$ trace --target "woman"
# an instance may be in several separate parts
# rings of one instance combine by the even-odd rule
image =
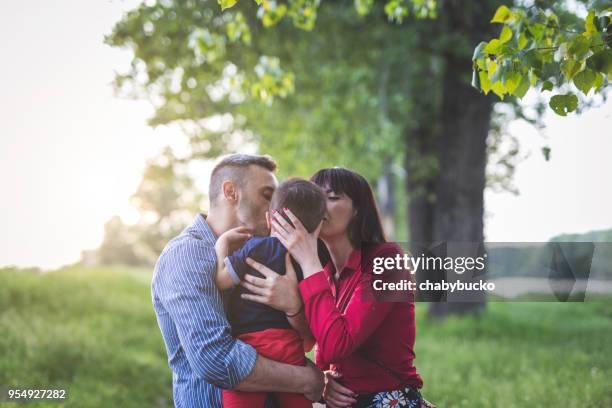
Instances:
[[[420,407],[423,401],[418,390],[422,387],[422,381],[413,364],[415,333],[414,302],[378,302],[371,296],[372,260],[376,257],[393,257],[403,255],[399,246],[386,242],[372,191],[366,180],[357,173],[341,168],[322,169],[310,179],[324,190],[327,196],[327,212],[319,231],[319,237],[325,245],[327,254],[324,267],[318,255],[316,233],[308,234],[299,221],[289,212],[290,223],[281,216],[276,216],[272,225],[279,238],[302,268],[304,279],[298,284],[303,300],[303,311],[317,344],[316,363],[325,372],[326,380],[324,398],[328,407]]]

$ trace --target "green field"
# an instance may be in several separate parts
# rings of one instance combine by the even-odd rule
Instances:
[[[33,270],[0,269],[0,388],[4,394],[7,388],[65,388],[70,397],[64,405],[74,407],[156,407],[171,406],[171,374],[167,365],[164,347],[150,302],[150,271],[131,268],[85,268],[77,266],[46,274]],[[441,324],[425,320],[425,304],[418,305],[416,364],[424,379],[426,397],[442,407],[513,407],[536,406],[565,407],[612,407],[612,301],[604,299],[585,303],[490,303],[486,313],[480,317],[451,319]],[[46,403],[51,407],[63,406],[56,403]],[[0,403],[3,407],[17,404]]]

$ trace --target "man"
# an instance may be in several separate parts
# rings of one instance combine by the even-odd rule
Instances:
[[[255,234],[263,234],[267,228],[265,214],[277,183],[274,173],[277,164],[268,156],[232,155],[222,160],[214,169],[211,175],[209,192],[210,208],[208,216],[198,215],[192,225],[168,243],[157,262],[152,283],[152,298],[160,329],[166,344],[169,364],[173,371],[173,394],[176,407],[222,407],[220,388],[244,391],[268,391],[302,393],[312,401],[319,400],[323,387],[323,374],[311,364],[304,367],[288,365],[259,356],[251,346],[233,338],[223,308],[222,296],[214,284],[214,275],[216,268],[215,241],[223,233],[238,226],[246,227]],[[286,296],[278,296],[271,306],[290,315],[298,313],[302,306],[298,293],[289,302]],[[291,286],[284,282],[285,276],[275,276],[273,282],[278,292]]]

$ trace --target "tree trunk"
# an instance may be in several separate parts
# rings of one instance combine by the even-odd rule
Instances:
[[[395,205],[395,196],[394,179],[391,159],[388,159],[384,167],[382,175],[378,178],[377,185],[377,193],[382,222],[385,234],[388,240],[394,240],[395,234],[394,221],[396,216]]]
[[[435,185],[435,178],[431,177],[423,177],[417,173],[411,161],[415,155],[422,157],[435,157],[438,153],[434,150],[433,141],[434,139],[430,129],[426,128],[421,128],[406,134],[406,143],[413,152],[406,152],[405,161],[404,166],[406,170],[406,188],[409,199],[408,206],[409,242],[416,244],[433,242],[434,197],[433,196]],[[417,249],[417,245],[410,248],[414,253]]]
[[[471,52],[459,43],[455,49],[448,49],[444,55],[444,70],[442,96],[438,119],[441,126],[440,131],[435,133],[435,145],[432,152],[427,152],[431,137],[424,131],[416,137],[420,149],[427,153],[434,154],[438,161],[438,175],[430,182],[420,183],[418,187],[425,187],[426,191],[413,198],[415,183],[411,182],[409,173],[407,184],[410,197],[409,212],[411,242],[430,244],[442,243],[445,249],[454,242],[473,243],[467,246],[473,250],[472,256],[482,256],[484,235],[483,227],[486,154],[486,140],[489,130],[494,99],[481,94],[471,87],[470,80],[472,67]],[[459,0],[444,0],[441,4],[439,19],[440,29],[446,32],[463,33],[461,37],[471,39],[473,48],[480,39],[493,35],[496,28],[488,23],[498,5],[499,1],[479,2],[467,2]],[[468,294],[470,301],[446,301],[445,297],[430,304],[429,314],[442,319],[450,314],[480,311],[485,307],[485,294],[481,292]],[[443,279],[443,273],[426,276],[432,280]],[[466,246],[454,245],[463,248],[459,251],[466,251]],[[448,257],[457,255],[449,252]]]
[[[441,113],[442,129],[439,139],[439,156],[440,174],[435,186],[436,196],[433,220],[433,242],[469,242],[477,244],[484,241],[483,221],[486,156],[486,139],[488,134],[493,103],[491,99],[480,94],[470,86],[468,82],[456,73],[469,71],[471,66],[470,62],[450,56],[447,60],[448,67],[444,82],[444,94]],[[485,304],[485,292],[479,292],[476,297],[472,296],[469,302],[442,302],[432,303],[430,311],[434,316],[442,318],[451,313],[460,313],[482,309]],[[464,254],[469,256],[483,254]]]

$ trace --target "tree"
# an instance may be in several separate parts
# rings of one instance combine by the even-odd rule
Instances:
[[[115,216],[105,225],[105,234],[103,242],[97,252],[99,262],[103,264],[123,263],[132,265],[137,264],[153,264],[169,240],[180,233],[183,228],[192,220],[193,214],[199,212],[202,207],[203,196],[197,189],[192,178],[188,175],[184,166],[177,159],[171,149],[166,148],[159,156],[149,161],[145,168],[142,180],[132,199],[140,215],[138,222],[134,225],[128,225],[122,222],[121,217]]]
[[[135,235],[130,227],[125,225],[119,216],[114,216],[105,224],[104,231],[104,238],[102,243],[99,248],[95,251],[95,263],[99,263],[103,265],[116,264],[135,265],[142,264],[143,260],[137,255],[134,246],[136,239]]]
[[[474,44],[496,35],[497,27],[488,22],[500,5],[499,1],[471,2],[448,0],[438,3],[422,0],[382,2],[356,1],[357,9],[338,2],[290,1],[286,3],[263,1],[260,5],[247,1],[222,3],[233,7],[222,13],[210,2],[190,0],[141,6],[126,15],[107,38],[109,45],[127,47],[135,53],[131,71],[117,77],[117,89],[137,97],[151,97],[157,109],[151,125],[173,122],[189,123],[193,158],[214,156],[239,144],[253,140],[263,152],[270,153],[281,163],[281,175],[292,174],[308,175],[322,166],[345,165],[363,173],[382,190],[385,185],[388,199],[383,208],[394,210],[393,202],[406,203],[401,194],[391,194],[404,186],[409,200],[407,210],[411,242],[483,241],[483,191],[486,183],[487,143],[496,98],[490,94],[484,97],[469,85]],[[439,316],[462,306],[441,304],[433,307]],[[528,118],[513,98],[508,99],[515,115]],[[211,116],[225,125],[212,130],[208,124]],[[516,155],[516,149],[510,149],[504,160]],[[405,186],[398,185],[398,175],[405,181]]]

